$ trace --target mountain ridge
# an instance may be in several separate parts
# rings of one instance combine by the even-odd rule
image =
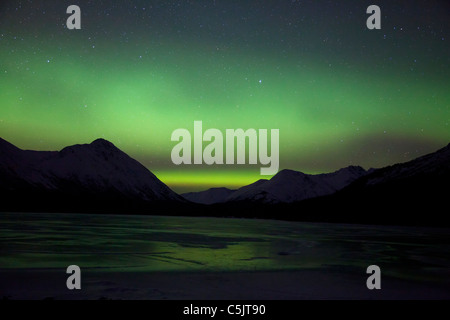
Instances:
[[[217,197],[217,192],[213,189],[211,189],[197,193],[191,193],[187,194],[187,198],[191,201],[203,204],[209,204],[229,202],[239,202],[244,201],[259,202],[268,204],[283,203],[291,203],[336,192],[363,175],[367,174],[367,171],[358,166],[351,166],[337,170],[334,172],[314,175],[306,174],[302,172],[289,169],[284,169],[280,171],[273,177],[269,180],[261,179],[251,184],[244,186],[233,192],[228,192],[228,197],[218,197],[216,202],[207,198],[209,193],[212,199]]]
[[[446,187],[450,178],[450,144],[434,152],[403,163],[367,171],[357,166],[349,166],[328,174],[310,175],[292,170],[282,170],[270,180],[262,179],[236,190],[216,187],[216,196],[208,206],[191,202],[192,198],[179,196],[142,165],[106,140],[98,139],[88,144],[68,146],[59,151],[39,151],[23,150],[0,138],[0,192],[2,196],[0,211],[6,211],[145,214],[232,217],[291,220],[301,221],[440,226],[448,225],[445,212],[448,191]],[[207,191],[201,201],[210,201]]]

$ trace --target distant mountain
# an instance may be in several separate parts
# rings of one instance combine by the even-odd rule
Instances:
[[[311,175],[291,170],[282,170],[270,180],[261,180],[251,185],[241,188],[229,196],[227,202],[244,201],[258,202],[275,204],[276,203],[291,203],[301,201],[307,199],[331,194],[343,188],[367,173],[362,167],[351,166],[332,173],[315,175]]]
[[[90,204],[96,205],[94,201],[100,201],[97,205],[104,205],[125,201],[131,205],[134,200],[141,203],[184,201],[181,197],[174,192],[163,183],[145,167],[114,146],[111,142],[101,139],[96,140],[90,144],[78,145],[67,147],[58,152],[28,151],[22,150],[0,138],[0,193],[11,195],[10,205],[20,207],[17,197],[22,198],[25,202],[31,199],[37,204],[52,207],[52,202],[57,202],[61,199],[82,203],[89,199]]]
[[[236,190],[232,190],[224,188],[215,188],[200,192],[195,192],[183,194],[185,198],[192,202],[210,205],[228,202],[249,202],[270,204],[285,203],[293,203],[307,199],[331,194],[343,188],[368,173],[363,168],[355,166],[350,166],[329,174],[310,175],[291,170],[282,170],[270,180],[262,179]]]
[[[194,192],[181,194],[184,198],[192,202],[196,203],[210,205],[208,204],[213,204],[222,203],[226,201],[229,196],[235,192],[235,190],[231,190],[227,188],[212,188],[205,191],[198,192]]]

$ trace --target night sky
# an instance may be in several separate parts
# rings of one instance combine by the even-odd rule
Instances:
[[[169,155],[176,143],[171,141],[171,133],[177,128],[186,128],[193,132],[194,120],[202,120],[204,129],[280,129],[280,167],[311,173],[329,172],[350,165],[360,165],[367,169],[406,161],[441,148],[450,142],[450,4],[446,1],[317,1],[253,1],[249,0],[167,1],[31,1],[2,1],[0,5],[0,136],[23,149],[57,150],[72,144],[89,143],[98,138],[105,138],[142,163],[176,191],[200,190],[215,186],[238,187],[260,179],[260,165],[228,166],[174,166]],[[366,8],[372,4],[380,5],[382,12],[382,30],[368,30]],[[68,30],[66,8],[72,4],[79,5],[82,13],[81,30]]]

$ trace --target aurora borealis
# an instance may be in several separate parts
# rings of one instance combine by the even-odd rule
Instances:
[[[367,169],[406,161],[436,150],[450,142],[450,63],[449,4],[444,1],[238,1],[231,0],[189,1],[30,1],[3,1],[0,5],[0,136],[23,149],[58,150],[68,145],[90,142],[98,138],[105,138],[142,163],[176,191],[200,190],[215,186],[238,187],[260,179],[259,166],[175,166],[170,158],[172,148],[171,133],[178,128],[193,130],[194,120],[203,121],[204,128],[280,129],[280,167],[311,173],[329,172],[350,165],[361,165]],[[82,30],[66,29],[66,8],[73,3],[79,5],[82,13]],[[382,13],[382,30],[366,29],[366,8],[372,4],[380,5]]]

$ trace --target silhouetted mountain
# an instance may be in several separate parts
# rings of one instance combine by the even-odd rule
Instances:
[[[447,212],[448,208],[448,185],[450,177],[450,144],[435,152],[418,158],[411,161],[375,170],[371,173],[357,180],[341,190],[330,196],[307,200],[296,204],[285,212],[296,212],[298,219],[306,220],[329,221],[387,224],[450,226]]]
[[[199,192],[194,192],[181,194],[184,198],[192,202],[196,203],[209,205],[210,204],[221,203],[225,202],[230,195],[235,192],[235,190],[231,190],[227,188],[212,188],[207,190]]]
[[[450,172],[450,144],[445,147],[435,152],[418,158],[405,163],[398,164],[375,170],[372,173],[361,179],[355,184],[358,188],[365,187],[367,188],[400,182],[425,178],[426,179],[432,178],[437,178],[448,175]]]
[[[369,174],[359,179],[334,195],[336,199],[341,198],[356,197],[372,202],[375,207],[381,203],[387,207],[402,201],[404,208],[412,203],[426,202],[439,201],[443,200],[448,191],[446,186],[450,177],[450,144],[440,150],[405,163],[402,163],[375,170]]]
[[[311,175],[291,170],[282,170],[270,180],[260,180],[253,184],[241,188],[229,196],[227,202],[238,201],[246,201],[268,203],[292,203],[315,197],[331,194],[341,189],[357,179],[365,175],[366,171],[360,167],[353,166],[344,168],[332,173],[315,175]]]
[[[102,139],[96,140],[90,144],[69,146],[58,152],[26,151],[18,148],[4,140],[0,138],[0,191],[10,197],[7,201],[2,201],[2,207],[15,208],[35,206],[35,210],[41,207],[58,208],[62,198],[73,204],[62,206],[61,210],[71,206],[81,210],[104,206],[109,208],[113,204],[118,203],[134,205],[138,203],[175,202],[185,200],[171,190],[147,169],[142,165],[117,148],[111,143]]]

